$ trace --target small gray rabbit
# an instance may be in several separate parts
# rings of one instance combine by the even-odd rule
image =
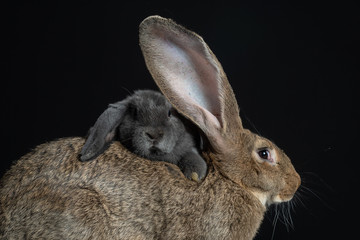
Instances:
[[[116,138],[131,151],[140,156],[155,161],[164,161],[178,165],[186,177],[195,181],[203,179],[206,174],[207,166],[204,160],[200,155],[196,147],[193,135],[190,131],[189,124],[186,127],[183,122],[186,121],[172,106],[162,94],[156,91],[150,90],[139,90],[121,101],[110,105],[101,115],[91,129],[85,144],[81,152],[81,161],[86,161],[90,160],[104,152],[108,147],[110,142]]]

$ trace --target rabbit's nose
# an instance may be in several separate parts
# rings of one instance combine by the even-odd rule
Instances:
[[[153,141],[155,141],[161,139],[163,135],[163,132],[161,131],[147,131],[146,133],[145,131],[145,136],[146,134],[147,138]]]

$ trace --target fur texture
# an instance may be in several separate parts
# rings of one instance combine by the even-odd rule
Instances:
[[[260,223],[265,207],[251,194],[235,183],[223,177],[219,172],[212,168],[202,183],[187,180],[176,166],[165,162],[154,162],[135,156],[116,141],[98,158],[89,162],[80,162],[77,156],[85,141],[80,138],[67,138],[38,146],[34,151],[21,158],[4,177],[0,194],[1,209],[0,216],[0,234],[7,239],[35,239],[39,238],[52,239],[243,239],[251,239]]]
[[[208,173],[202,182],[190,181],[182,175],[177,166],[166,162],[156,162],[144,159],[127,150],[118,142],[113,142],[107,150],[92,161],[84,162],[79,161],[78,157],[85,141],[81,138],[73,138],[63,139],[38,146],[34,151],[24,156],[9,170],[1,181],[0,196],[0,238],[10,239],[29,238],[62,239],[252,239],[255,235],[268,205],[291,200],[301,181],[290,160],[283,151],[270,141],[247,130],[242,127],[238,106],[233,92],[219,62],[201,37],[168,19],[152,16],[143,21],[140,26],[140,44],[148,68],[158,86],[174,107],[202,130],[210,146],[202,151],[202,155],[208,164]]]

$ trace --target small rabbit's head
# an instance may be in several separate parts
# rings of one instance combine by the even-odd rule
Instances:
[[[177,112],[161,93],[149,90],[139,90],[129,97],[128,110],[119,126],[119,140],[134,153],[152,160],[160,160],[164,158],[176,161],[179,156],[175,156],[177,152],[174,152],[174,147],[181,141],[191,141],[185,133],[185,127]]]
[[[156,16],[150,16],[140,24],[140,45],[148,68],[159,88],[177,110],[201,129],[211,146],[210,150],[203,152],[204,156],[217,172],[251,192],[265,205],[290,200],[300,185],[301,180],[285,153],[272,142],[243,128],[238,106],[235,96],[220,63],[202,38],[198,35],[177,24],[171,20]]]
[[[117,138],[130,150],[140,156],[153,160],[163,160],[175,163],[180,159],[185,151],[194,146],[194,142],[190,134],[188,134],[182,120],[181,117],[167,100],[161,93],[150,90],[137,90],[134,94],[119,102],[110,105],[101,115],[91,129],[89,135],[81,153],[81,161],[87,161],[103,152],[111,141]]]

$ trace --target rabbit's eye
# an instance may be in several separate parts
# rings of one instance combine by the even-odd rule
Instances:
[[[172,111],[170,109],[168,112],[168,117],[171,117],[172,115]]]
[[[257,154],[257,160],[264,162],[264,161],[271,164],[272,165],[276,165],[276,152],[275,154],[274,150],[267,148],[260,148],[260,149],[253,153]]]
[[[261,150],[257,152],[259,153],[258,154],[261,159],[267,160],[271,160],[271,155],[269,151],[270,150]]]
[[[135,106],[131,104],[130,104],[128,108],[128,110],[130,114],[133,118],[136,118],[137,116],[137,110],[136,106]]]

